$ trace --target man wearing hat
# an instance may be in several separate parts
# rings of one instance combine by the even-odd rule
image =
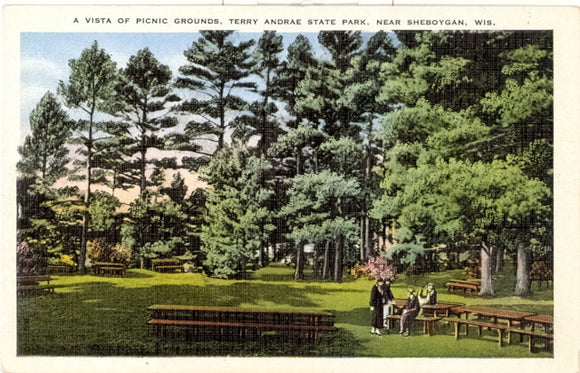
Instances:
[[[400,329],[399,334],[403,335],[404,334],[407,338],[410,334],[410,326],[415,318],[416,318],[420,310],[420,305],[414,290],[409,288],[407,292],[408,299],[403,309],[402,315],[400,321]]]

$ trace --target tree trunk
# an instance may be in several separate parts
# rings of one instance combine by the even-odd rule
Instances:
[[[494,296],[494,291],[492,281],[491,267],[492,263],[491,259],[492,255],[493,247],[485,245],[487,244],[483,240],[481,247],[481,258],[480,262],[481,268],[481,290],[479,294],[481,296],[487,295]]]
[[[323,264],[322,279],[323,281],[327,281],[329,272],[330,250],[330,241],[326,241],[324,252],[324,259]]]
[[[78,273],[85,273],[86,271],[85,265],[89,225],[89,210],[91,193],[92,173],[92,158],[93,152],[92,148],[93,134],[93,115],[91,112],[89,120],[89,124],[87,148],[87,189],[84,198],[84,205],[85,209],[83,212],[81,238],[78,261]]]
[[[296,175],[301,175],[302,173],[302,149],[299,145],[296,150]]]
[[[341,236],[339,236],[336,241],[335,244],[335,253],[334,276],[333,281],[336,283],[341,283],[342,281],[342,246],[342,240],[343,240]]]
[[[367,214],[364,219],[365,219],[365,246],[364,263],[371,256],[373,256],[373,248],[371,236],[371,230],[370,228],[371,222],[370,218]]]
[[[503,270],[504,260],[504,246],[505,245],[501,244],[497,246],[497,252],[495,266],[495,273],[496,275],[500,274]]]
[[[313,273],[312,278],[316,280],[319,276],[319,260],[318,260],[320,252],[320,248],[318,244],[317,243],[314,247],[313,269]]]
[[[530,267],[530,253],[528,248],[522,243],[518,243],[517,248],[517,259],[516,282],[514,295],[520,297],[526,297],[531,295],[531,291],[529,275]]]
[[[363,216],[361,216],[360,221],[360,241],[359,246],[360,244],[360,249],[359,258],[361,263],[365,263],[365,249],[366,251],[364,228],[365,221]]]
[[[304,275],[303,271],[304,265],[303,263],[304,259],[304,250],[303,246],[301,242],[297,242],[299,243],[296,243],[296,261],[295,276],[295,280],[302,280],[304,279]]]

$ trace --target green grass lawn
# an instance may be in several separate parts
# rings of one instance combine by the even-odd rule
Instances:
[[[552,353],[544,352],[529,353],[526,343],[517,343],[499,348],[495,331],[485,331],[481,339],[474,330],[469,336],[455,340],[452,327],[440,323],[435,336],[429,337],[417,330],[411,338],[404,338],[395,333],[380,337],[370,336],[369,294],[373,283],[365,279],[354,279],[346,273],[343,284],[308,281],[294,282],[292,268],[282,265],[272,265],[252,273],[250,280],[222,280],[209,278],[201,274],[162,274],[144,270],[129,270],[126,277],[115,278],[86,275],[54,276],[55,294],[18,299],[17,351],[20,356],[288,356],[397,357],[508,357],[512,358],[553,357]],[[146,308],[153,304],[173,304],[246,307],[294,310],[322,310],[334,313],[338,332],[323,335],[316,344],[285,342],[275,335],[265,335],[259,340],[239,343],[210,340],[197,342],[156,338],[146,323],[150,315]],[[430,280],[437,286],[440,302],[462,302],[468,305],[481,305],[553,315],[553,290],[534,286],[534,295],[524,300],[511,295],[515,279],[510,275],[499,276],[495,281],[496,297],[488,298],[448,293],[444,285],[447,280],[462,277],[461,271],[448,271],[417,276],[401,276],[391,287],[396,298],[404,298],[408,286],[419,288]]]

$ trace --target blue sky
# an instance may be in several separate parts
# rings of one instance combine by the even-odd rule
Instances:
[[[125,66],[130,56],[135,55],[141,49],[148,47],[160,62],[169,66],[176,76],[178,68],[187,62],[183,54],[200,35],[196,33],[21,33],[21,140],[29,133],[28,119],[31,112],[47,91],[56,92],[59,80],[67,81],[70,71],[67,63],[71,59],[77,59],[85,48],[89,48],[95,40],[108,53],[117,64],[118,69]],[[327,53],[317,42],[317,33],[305,34],[311,41],[316,56],[323,59]],[[258,39],[262,33],[237,33],[233,35],[240,39]],[[286,51],[288,45],[294,41],[298,33],[282,33]]]

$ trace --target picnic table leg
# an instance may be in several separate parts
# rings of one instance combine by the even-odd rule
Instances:
[[[500,347],[502,347],[502,344],[503,340],[502,342],[503,336],[502,329],[498,329],[500,328],[496,329],[498,330],[499,346]]]

